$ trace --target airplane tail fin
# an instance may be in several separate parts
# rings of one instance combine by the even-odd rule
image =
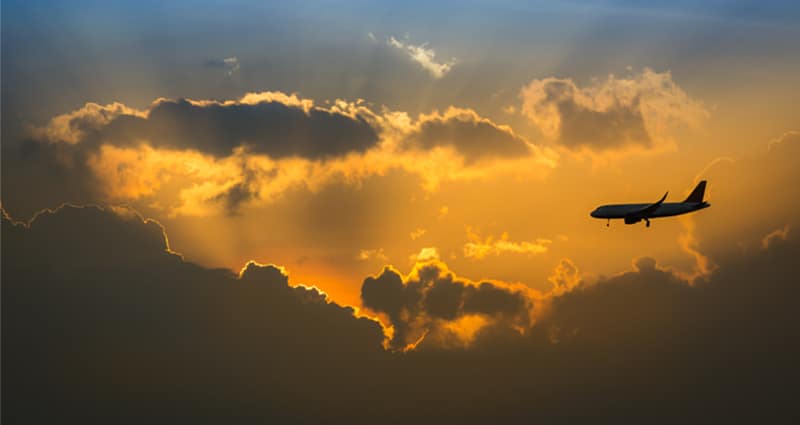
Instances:
[[[691,203],[699,203],[703,202],[703,199],[706,186],[706,180],[701,180],[692,192],[686,199],[684,202]]]

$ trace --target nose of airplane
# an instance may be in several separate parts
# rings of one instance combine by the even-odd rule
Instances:
[[[595,218],[599,217],[597,216],[598,212],[599,209],[594,209],[596,210],[593,210],[590,214],[591,217]]]

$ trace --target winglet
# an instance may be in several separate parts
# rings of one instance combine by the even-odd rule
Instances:
[[[684,202],[689,203],[699,203],[703,202],[703,199],[706,186],[706,180],[701,180],[692,192],[686,199]]]
[[[668,191],[660,200],[654,203],[649,205],[634,213],[629,214],[629,216],[640,217],[647,217],[657,209],[659,208],[666,198],[668,194]]]

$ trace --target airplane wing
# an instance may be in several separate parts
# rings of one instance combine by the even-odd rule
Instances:
[[[668,191],[660,200],[654,203],[631,214],[631,215],[641,217],[649,217],[665,200],[668,194]]]

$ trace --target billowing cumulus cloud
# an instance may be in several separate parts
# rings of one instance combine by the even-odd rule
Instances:
[[[387,267],[379,275],[365,279],[361,291],[361,298],[364,306],[374,311],[388,316],[393,333],[389,346],[395,349],[410,349],[422,344],[433,347],[468,345],[478,329],[486,325],[502,323],[520,329],[526,329],[531,325],[533,305],[530,295],[523,286],[516,287],[498,282],[484,282],[476,283],[456,277],[445,264],[434,258],[417,263],[409,276],[403,277],[395,270]],[[477,325],[477,329],[462,329],[464,324]]]
[[[798,297],[796,260],[800,247],[792,227],[769,237],[766,245],[719,260],[719,268],[693,286],[647,256],[635,260],[632,271],[580,285],[576,265],[563,260],[553,278],[554,285],[573,289],[551,296],[544,313],[531,320],[530,298],[523,288],[495,282],[474,283],[457,277],[436,260],[420,264],[406,277],[389,268],[363,282],[364,304],[390,318],[396,338],[416,348],[402,354],[383,349],[384,334],[376,321],[358,317],[356,310],[331,303],[321,291],[309,286],[290,286],[288,272],[277,266],[249,262],[239,274],[196,266],[170,251],[164,228],[130,210],[68,207],[43,212],[27,224],[14,222],[3,212],[2,244],[4,400],[3,419],[10,422],[97,421],[120,423],[157,421],[166,417],[195,422],[252,423],[252,419],[312,422],[333,418],[375,423],[388,416],[405,422],[433,417],[444,423],[482,423],[499,416],[525,421],[574,417],[576,405],[591,420],[626,421],[658,415],[676,422],[686,419],[716,421],[747,416],[780,422],[794,413],[793,393],[785,391],[785,378],[796,372],[798,323],[795,303]]]
[[[645,67],[642,72],[626,78],[619,78],[611,75],[605,80],[594,80],[582,88],[571,79],[552,77],[534,80],[521,89],[522,112],[541,132],[544,136],[573,150],[588,149],[594,151],[604,151],[635,147],[642,149],[650,149],[665,141],[667,130],[676,125],[697,125],[709,114],[701,102],[692,98],[674,82],[670,72],[659,73]]]
[[[222,387],[230,389],[229,397],[241,390],[268,399],[279,396],[288,409],[305,404],[302,396],[288,396],[288,385],[300,388],[308,385],[333,391],[343,377],[333,377],[338,369],[356,370],[360,361],[381,359],[383,334],[378,322],[356,318],[354,309],[334,304],[313,287],[289,286],[288,276],[279,267],[249,263],[238,276],[226,270],[206,269],[185,261],[169,249],[164,231],[158,223],[144,220],[132,210],[65,206],[57,210],[43,212],[28,224],[12,222],[4,213],[2,226],[3,346],[4,372],[4,401],[16,408],[3,410],[3,421],[49,422],[48,417],[106,419],[115,423],[149,415],[174,417],[189,404],[197,407],[216,403]],[[78,409],[77,399],[94,401]],[[175,401],[174,405],[161,405],[165,398]],[[372,377],[360,382],[369,387]]]

